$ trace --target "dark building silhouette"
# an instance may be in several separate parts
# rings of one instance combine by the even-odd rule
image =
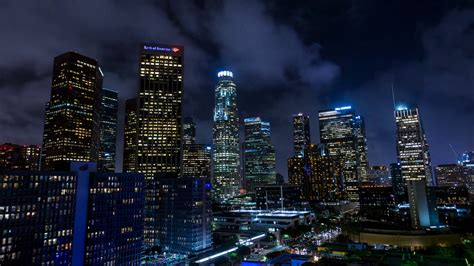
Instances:
[[[100,124],[100,143],[99,158],[98,167],[100,171],[115,172],[116,151],[118,110],[118,93],[114,91],[107,89],[102,89],[101,101]]]
[[[281,209],[292,209],[300,207],[303,199],[302,188],[301,186],[285,185],[268,185],[266,186],[257,186],[255,189],[256,205],[257,209],[266,209],[270,210]]]
[[[125,104],[125,119],[124,130],[123,167],[123,172],[135,172],[137,169],[137,140],[138,120],[137,111],[138,113],[137,104],[137,98],[133,98],[127,100]]]

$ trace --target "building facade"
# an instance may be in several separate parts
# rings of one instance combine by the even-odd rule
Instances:
[[[7,143],[0,145],[0,170],[39,170],[40,162],[40,146],[36,145],[20,145]]]
[[[367,150],[365,138],[365,124],[363,118],[357,115],[350,105],[329,110],[319,111],[320,142],[325,145],[329,155],[334,156],[340,156],[344,162],[344,184],[348,199],[352,201],[358,201],[358,187],[362,181],[366,180],[367,176]]]
[[[200,144],[184,144],[183,147],[182,173],[182,177],[195,177],[210,178],[211,176],[212,151],[212,147],[210,145]]]
[[[240,155],[239,132],[239,120],[237,106],[237,87],[233,80],[233,73],[229,71],[220,71],[218,74],[218,83],[215,89],[215,99],[213,135],[213,181],[212,179],[214,199],[226,199],[238,195],[241,184],[240,175]]]
[[[346,199],[343,176],[344,170],[344,164],[340,156],[327,154],[323,145],[310,144],[305,151],[305,165],[304,192],[306,200],[313,202],[336,202]]]
[[[359,203],[360,207],[360,215],[367,219],[372,220],[379,221],[392,222],[393,214],[393,210],[395,203],[392,187],[388,186],[381,185],[375,184],[368,184],[360,186],[360,199]]]
[[[101,101],[100,124],[100,145],[98,167],[100,171],[115,172],[116,148],[117,135],[118,107],[118,92],[103,88],[102,90]]]
[[[248,118],[244,119],[245,127],[245,139],[243,147],[244,157],[244,176],[245,188],[247,192],[255,192],[255,186],[262,186],[276,183],[275,158],[275,150],[270,141],[270,122],[262,121],[260,117],[255,117],[253,118]]]
[[[266,210],[273,210],[280,209],[280,210],[297,208],[300,206],[303,199],[302,186],[284,185],[268,185],[266,186],[259,186],[255,188],[255,197],[256,205],[257,209]]]
[[[125,105],[125,117],[124,130],[123,153],[123,172],[135,172],[137,169],[137,143],[138,119],[137,98],[127,99]]]
[[[397,131],[397,156],[400,164],[403,181],[406,183],[411,215],[412,227],[416,228],[425,227],[430,225],[426,186],[429,185],[434,185],[432,178],[431,163],[428,146],[425,133],[421,121],[418,108],[412,108],[410,109],[402,107],[395,110],[395,116]]]
[[[159,175],[163,174],[175,176],[177,178],[180,172],[182,139],[182,112],[183,82],[183,58],[184,54],[183,47],[158,44],[143,44],[140,50],[138,88],[137,116],[136,171],[145,175],[146,186],[145,225],[145,246],[150,247],[157,245],[159,241],[158,223],[160,218],[157,211],[159,198],[157,180]]]
[[[183,145],[192,144],[196,143],[195,142],[196,136],[196,125],[191,117],[186,117],[184,118],[183,119]]]
[[[0,227],[5,228],[0,241],[0,265],[50,265],[54,264],[75,265],[119,264],[126,265],[140,265],[141,254],[143,242],[143,208],[144,204],[143,175],[133,174],[97,173],[96,163],[71,162],[71,171],[60,172],[46,171],[0,171],[0,207],[3,211],[0,215]]]
[[[176,254],[189,255],[194,255],[205,251],[212,247],[211,222],[212,222],[211,195],[211,186],[209,178],[193,177],[195,178],[173,178],[161,177],[158,183],[159,194],[158,203],[159,207],[157,211],[160,217],[159,224],[160,233],[159,238],[159,243],[163,251]]]
[[[47,103],[43,137],[42,158],[42,170],[68,170],[71,161],[78,161],[97,162],[99,157],[100,123],[101,96],[103,75],[96,60],[74,52],[68,52],[57,56],[54,60],[52,84],[50,101]]]
[[[311,143],[310,129],[309,116],[300,113],[293,115],[293,138],[294,156],[299,157],[304,157],[304,151],[305,147]]]
[[[436,182],[438,186],[446,186],[450,187],[455,186],[462,186],[469,187],[469,169],[463,165],[459,164],[445,164],[443,165],[436,165],[435,170]]]
[[[299,186],[303,185],[304,177],[304,161],[305,161],[303,157],[298,157],[294,156],[289,158],[287,162],[288,172],[288,183],[291,185]]]

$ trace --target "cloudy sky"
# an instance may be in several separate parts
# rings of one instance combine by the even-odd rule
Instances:
[[[439,0],[416,0],[412,1],[384,0],[251,1],[179,0],[161,1],[78,0],[60,1],[48,0],[38,1],[17,0],[0,2],[0,142],[41,144],[45,103],[49,100],[53,57],[70,49],[97,59],[105,73],[104,87],[116,90],[120,93],[122,120],[124,100],[135,95],[138,63],[138,48],[142,41],[185,45],[185,85],[184,114],[194,118],[198,125],[198,141],[211,143],[213,95],[217,71],[224,69],[232,70],[238,87],[238,105],[241,118],[258,115],[272,124],[272,139],[277,151],[277,171],[286,176],[286,160],[292,153],[291,114],[303,111],[310,115],[313,142],[318,143],[317,111],[343,105],[352,105],[366,120],[370,165],[387,164],[395,161],[395,130],[391,89],[393,83],[397,100],[417,105],[420,109],[434,164],[455,162],[455,156],[449,145],[458,153],[474,149],[474,10],[473,1]],[[122,145],[122,128],[121,124],[118,147]]]

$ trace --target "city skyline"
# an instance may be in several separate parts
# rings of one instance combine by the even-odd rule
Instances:
[[[393,16],[407,15],[408,20],[398,27],[408,29],[418,21],[424,25],[414,37],[398,40],[395,44],[369,42],[373,54],[356,45],[349,50],[360,51],[370,60],[353,60],[335,44],[344,37],[336,37],[318,28],[314,37],[309,37],[310,29],[295,22],[294,15],[303,12],[298,6],[287,10],[292,16],[282,20],[282,9],[266,2],[253,2],[240,6],[228,1],[211,12],[215,16],[226,19],[217,26],[215,17],[205,17],[214,26],[209,32],[215,45],[187,35],[167,23],[173,19],[168,13],[159,19],[167,26],[160,32],[153,32],[146,26],[148,21],[140,19],[132,29],[134,33],[120,48],[114,42],[116,34],[105,34],[104,31],[115,31],[121,24],[102,23],[86,44],[72,37],[75,27],[68,33],[63,33],[69,41],[57,42],[50,48],[40,41],[33,46],[25,47],[22,37],[7,34],[20,49],[6,46],[4,60],[5,77],[0,84],[0,88],[8,93],[1,99],[2,113],[0,120],[5,127],[0,136],[4,142],[23,144],[41,144],[44,102],[48,101],[51,79],[51,58],[71,49],[98,60],[104,72],[104,86],[118,91],[120,99],[119,122],[123,120],[125,99],[135,96],[136,48],[143,40],[182,44],[188,50],[189,66],[184,72],[187,83],[184,96],[183,115],[194,117],[199,129],[198,143],[211,143],[212,129],[213,88],[216,81],[215,73],[226,68],[234,72],[240,88],[238,99],[240,117],[261,116],[271,121],[273,129],[273,140],[276,144],[277,172],[286,176],[286,160],[292,154],[291,117],[293,113],[303,112],[310,115],[312,138],[318,140],[317,111],[352,104],[366,119],[369,162],[373,165],[386,165],[396,161],[391,85],[394,84],[396,100],[416,103],[421,108],[434,165],[456,162],[449,144],[459,153],[473,149],[472,125],[462,122],[472,120],[472,107],[468,104],[473,83],[468,81],[469,74],[459,70],[469,59],[465,56],[468,50],[460,48],[461,53],[448,62],[439,49],[448,48],[447,44],[435,50],[436,36],[442,36],[447,27],[455,25],[465,29],[472,21],[472,11],[461,6],[455,11],[450,3],[443,10],[431,6],[424,12],[418,4],[414,7],[418,14],[406,14],[401,7],[395,8]],[[271,36],[263,31],[255,36],[246,31],[229,36],[225,33],[236,27],[234,13],[246,15],[250,22],[256,21],[269,29],[284,28]],[[246,42],[240,48],[231,46],[231,40],[255,38],[258,49],[250,49]],[[380,27],[387,26],[388,33],[376,28],[368,28],[376,36],[390,36],[389,31],[396,26],[382,19]],[[38,7],[34,17],[39,19],[38,25],[59,17],[47,18],[48,9]],[[122,156],[123,126],[119,123],[117,158],[119,170]],[[301,64],[294,74],[284,75],[283,65],[295,66]],[[412,68],[426,78],[426,83],[412,78],[409,73]],[[441,75],[444,66],[454,74],[452,83]],[[356,11],[365,19],[371,12],[355,4]],[[454,39],[469,41],[470,32],[459,32]],[[72,16],[76,6],[63,4],[64,13]],[[164,6],[149,7],[149,13],[163,13]],[[169,12],[181,15],[181,3],[177,3]],[[254,57],[255,65],[246,68],[242,61]],[[82,17],[68,23],[76,27],[85,21]],[[350,7],[346,2],[340,9],[333,9],[337,14]],[[318,62],[312,65],[302,58],[306,55]],[[46,36],[59,38],[54,31],[45,30]],[[20,12],[15,5],[9,5],[5,9]],[[30,57],[18,56],[19,51],[31,53]],[[191,4],[190,9],[196,11],[204,8]],[[329,29],[345,29],[340,25],[332,25]],[[112,22],[117,19],[113,14],[106,13]],[[323,45],[319,50],[310,49],[315,44]],[[449,107],[455,102],[459,105],[457,111]],[[262,45],[267,45],[268,51],[260,53]],[[454,84],[454,90],[445,89],[448,84]],[[91,21],[98,20],[94,14],[89,14]],[[131,14],[137,11],[138,7],[130,7]],[[432,12],[440,16],[436,19],[429,16]],[[125,6],[118,6],[115,11],[125,10]],[[190,28],[191,35],[200,30]],[[427,68],[432,65],[441,65],[436,69]],[[17,25],[20,31],[30,31]],[[260,99],[259,105],[254,103],[256,98]],[[387,58],[386,64],[378,63]],[[184,30],[190,25],[183,23]],[[17,111],[12,114],[13,105]]]

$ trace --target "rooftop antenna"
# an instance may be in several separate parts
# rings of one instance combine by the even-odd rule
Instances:
[[[451,144],[449,144],[450,147],[455,156],[455,159],[458,160],[459,158],[458,154],[457,153]]]
[[[394,85],[393,80],[391,86],[392,95],[393,107],[395,111],[396,109],[395,94],[394,89]]]

